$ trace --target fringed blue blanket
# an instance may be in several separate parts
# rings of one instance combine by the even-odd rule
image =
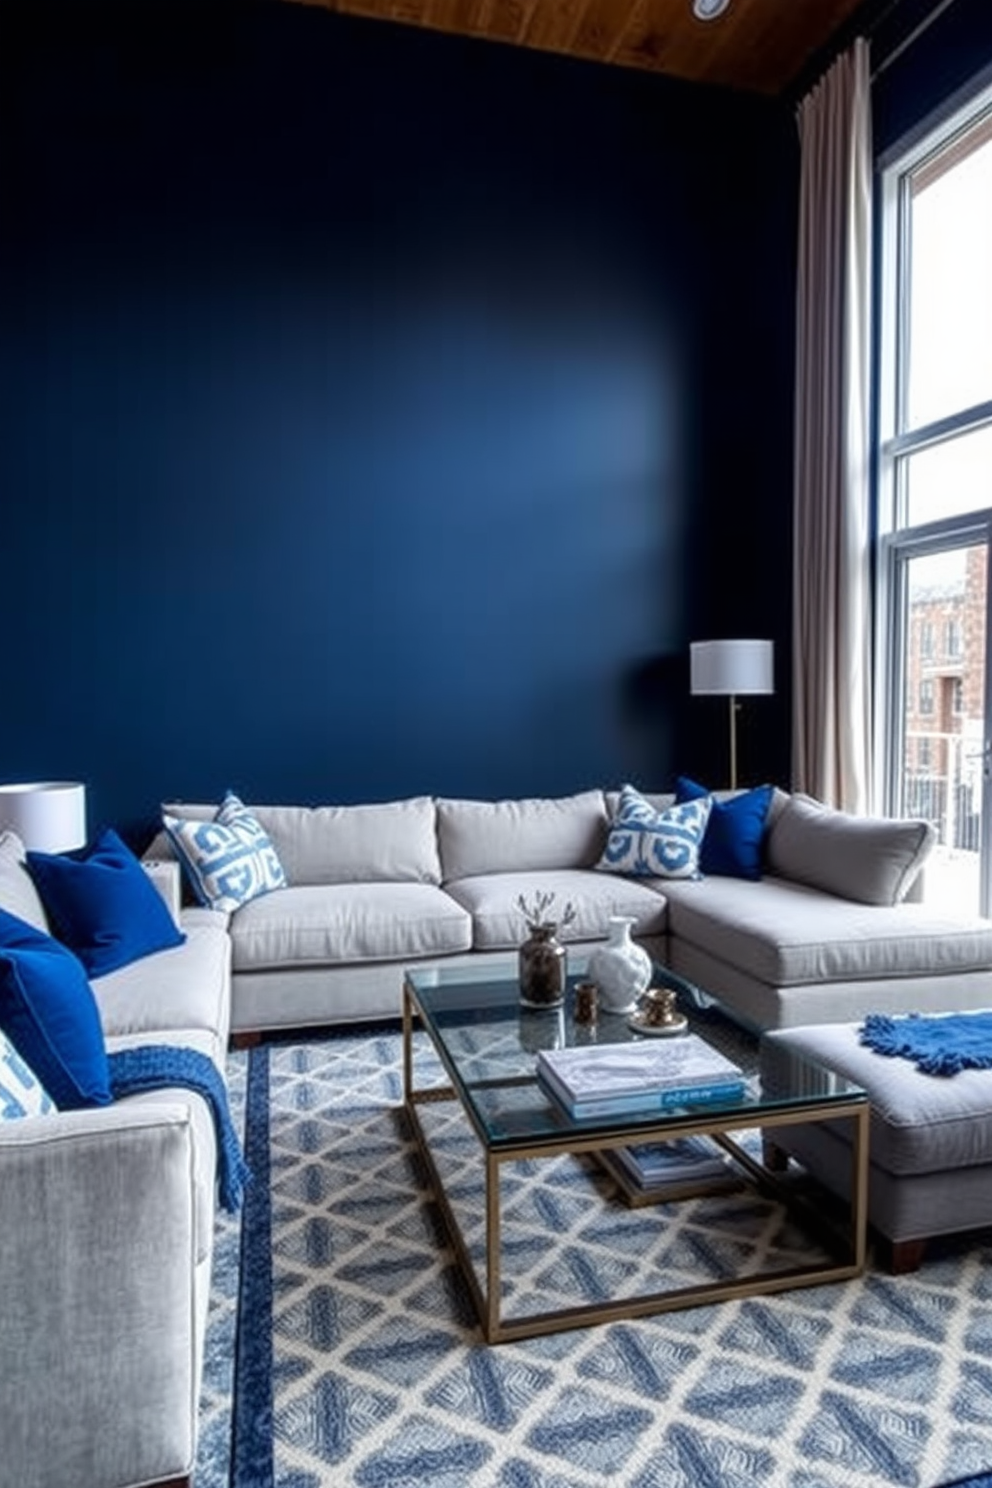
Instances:
[[[860,1031],[860,1042],[883,1055],[898,1056],[912,1060],[920,1071],[928,1074],[950,1076],[962,1070],[992,1068],[992,1011],[931,1016],[911,1015],[897,1018],[879,1014],[868,1014]]]
[[[167,1045],[148,1045],[108,1054],[111,1090],[115,1099],[140,1092],[179,1086],[192,1089],[205,1098],[211,1108],[217,1137],[219,1194],[223,1208],[234,1213],[240,1206],[244,1186],[251,1176],[242,1154],[240,1144],[231,1119],[224,1082],[216,1067],[208,1056],[196,1050]]]

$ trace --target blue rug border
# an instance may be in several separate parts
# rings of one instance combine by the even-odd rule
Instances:
[[[244,1154],[253,1177],[246,1186],[242,1218],[231,1430],[231,1488],[274,1488],[271,1205],[270,1166],[270,1050],[265,1044],[250,1050],[246,1092]]]

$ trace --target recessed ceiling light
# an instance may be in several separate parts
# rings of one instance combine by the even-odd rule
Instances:
[[[730,0],[692,0],[692,10],[697,19],[704,21],[710,21],[716,19],[728,9]]]

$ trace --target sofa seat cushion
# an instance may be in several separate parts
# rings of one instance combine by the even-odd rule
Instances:
[[[441,889],[423,883],[357,883],[293,887],[245,905],[231,920],[234,970],[239,971],[298,965],[397,960],[465,951],[471,947],[471,920],[466,911]]]
[[[992,1070],[966,1070],[950,1077],[921,1074],[908,1059],[881,1055],[860,1043],[858,1023],[800,1027],[768,1034],[761,1061],[774,1077],[775,1062],[782,1047],[816,1060],[859,1084],[867,1092],[871,1106],[871,1163],[895,1174],[923,1174],[992,1163]]]
[[[191,923],[184,918],[187,939],[183,946],[160,952],[91,981],[106,1038],[130,1034],[143,1034],[146,1042],[171,1042],[175,1030],[204,1030],[226,1042],[229,1022],[230,940],[219,922]]]
[[[610,916],[620,915],[634,918],[633,935],[661,935],[666,929],[666,900],[656,880],[631,880],[590,870],[560,870],[544,872],[513,872],[470,877],[446,885],[446,891],[472,915],[474,949],[492,950],[518,947],[527,936],[526,921],[516,901],[521,893],[528,901],[538,892],[556,895],[546,917],[553,921],[570,901],[575,910],[575,919],[560,932],[562,940],[583,941],[604,939],[608,934]]]
[[[217,1168],[217,1147],[215,1127],[209,1103],[198,1093],[189,1088],[171,1086],[126,1096],[118,1103],[122,1106],[182,1105],[190,1112],[193,1150],[195,1207],[194,1225],[196,1261],[200,1262],[210,1253],[215,1215],[215,1184]],[[218,1063],[216,1040],[209,1032],[193,1030],[174,1030],[162,1042],[202,1052]],[[158,1041],[139,1034],[107,1039],[108,1054]],[[219,1068],[223,1071],[223,1051],[221,1051]]]
[[[829,896],[809,887],[769,876],[758,882],[716,877],[696,882],[666,882],[670,932],[772,987],[840,981],[950,974],[992,967],[992,922],[937,913],[919,904],[871,906]]]

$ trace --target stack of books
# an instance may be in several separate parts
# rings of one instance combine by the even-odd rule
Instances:
[[[623,1171],[637,1189],[655,1189],[667,1184],[691,1183],[726,1176],[730,1170],[729,1158],[706,1138],[689,1136],[658,1143],[642,1144],[617,1149],[608,1155]]]
[[[695,1034],[689,1034],[669,1043],[629,1042],[539,1051],[535,1073],[545,1092],[575,1120],[650,1113],[690,1105],[734,1101],[747,1088],[741,1069]]]

